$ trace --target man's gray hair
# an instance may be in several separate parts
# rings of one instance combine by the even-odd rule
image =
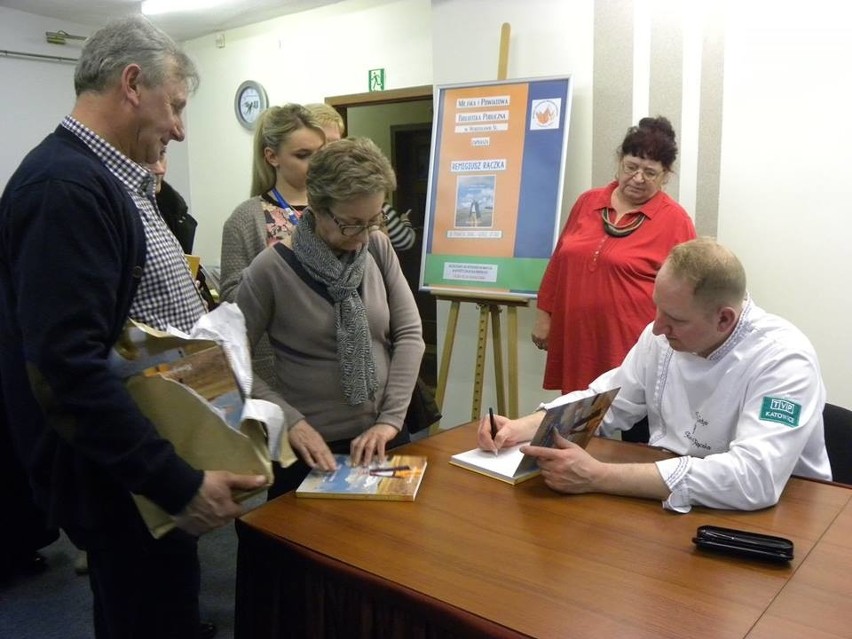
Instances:
[[[77,97],[87,91],[100,92],[117,82],[127,65],[136,64],[142,69],[141,82],[148,87],[161,86],[169,77],[185,81],[190,92],[194,92],[199,82],[199,75],[194,63],[172,38],[141,15],[135,15],[111,22],[91,35],[84,44],[75,70],[74,83]]]

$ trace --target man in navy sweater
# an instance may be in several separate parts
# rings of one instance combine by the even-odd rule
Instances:
[[[139,15],[106,25],[87,40],[75,71],[76,103],[70,116],[23,160],[0,198],[0,380],[12,439],[30,479],[36,501],[47,514],[49,524],[61,526],[75,544],[88,552],[96,637],[199,637],[198,593],[200,581],[196,536],[230,521],[242,511],[232,497],[232,490],[261,488],[265,478],[196,469],[186,463],[143,416],[108,363],[109,354],[128,317],[163,330],[168,324],[187,331],[205,311],[178,243],[156,211],[153,175],[140,164],[156,162],[168,142],[184,138],[182,112],[199,79],[194,64],[166,34]],[[178,529],[157,541],[150,536],[133,503],[129,493],[144,495],[176,517]]]

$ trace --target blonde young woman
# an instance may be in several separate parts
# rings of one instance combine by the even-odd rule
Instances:
[[[244,270],[263,249],[278,242],[288,243],[307,204],[306,177],[310,158],[327,143],[323,130],[313,115],[303,105],[288,104],[269,108],[260,115],[256,126],[253,147],[253,163],[251,197],[236,207],[224,225],[220,260],[221,268],[221,300],[233,301]],[[271,349],[267,343],[262,343],[255,349],[254,358],[255,372],[269,384],[274,384]]]
[[[401,215],[387,202],[382,205],[386,221],[383,229],[387,234],[395,250],[400,251],[408,250],[414,245],[416,238],[416,233],[407,215]],[[342,139],[345,133],[345,125],[342,117],[332,106],[324,103],[314,103],[304,105],[313,115],[325,133],[327,144]]]
[[[345,133],[345,124],[343,119],[339,112],[331,105],[323,103],[311,103],[304,106],[313,116],[316,121],[325,133],[327,143],[338,141],[344,137]]]

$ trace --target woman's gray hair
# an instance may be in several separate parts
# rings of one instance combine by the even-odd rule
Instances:
[[[75,70],[74,83],[77,97],[87,91],[100,92],[117,82],[127,65],[136,64],[142,69],[141,82],[148,87],[160,86],[170,77],[186,82],[189,92],[194,92],[199,82],[199,74],[194,63],[172,38],[141,15],[135,15],[111,22],[91,35],[84,44]]]
[[[305,128],[315,131],[325,140],[325,134],[315,116],[302,105],[292,103],[281,106],[272,106],[263,111],[256,122],[253,143],[253,165],[250,197],[258,196],[272,189],[276,183],[276,171],[266,160],[265,149],[269,148],[277,152],[282,144],[296,131]]]
[[[390,162],[375,143],[371,139],[354,137],[340,140],[324,147],[311,158],[307,176],[307,190],[308,202],[315,211],[328,212],[335,203],[348,201],[354,198],[382,193],[385,197],[396,188],[396,177]]]

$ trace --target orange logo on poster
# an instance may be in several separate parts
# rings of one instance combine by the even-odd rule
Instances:
[[[545,99],[541,100],[534,100],[532,103],[532,116],[530,126],[533,129],[553,129],[558,128],[559,124],[560,110],[560,102],[550,99]]]
[[[536,111],[535,116],[536,120],[541,126],[545,126],[551,123],[554,119],[556,114],[549,103],[544,103],[543,109],[541,105]]]

